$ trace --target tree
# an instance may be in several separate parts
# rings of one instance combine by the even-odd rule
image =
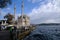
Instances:
[[[7,23],[9,24],[14,23],[12,21],[14,17],[12,14],[9,13],[3,17],[7,19]]]
[[[11,4],[11,0],[0,0],[0,8],[3,8],[10,4]]]

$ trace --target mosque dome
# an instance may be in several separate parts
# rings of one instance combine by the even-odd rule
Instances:
[[[23,15],[23,19],[27,19],[25,18],[30,19],[27,15]],[[17,18],[21,19],[22,18],[22,14],[20,17]]]

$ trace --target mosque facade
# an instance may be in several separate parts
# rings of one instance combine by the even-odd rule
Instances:
[[[24,0],[22,0],[21,10],[22,8],[21,12],[22,10],[21,14],[22,15],[18,17],[18,23],[17,21],[18,25],[18,29],[20,27],[25,27],[30,26],[30,20],[29,15],[28,17],[25,13],[24,15]]]

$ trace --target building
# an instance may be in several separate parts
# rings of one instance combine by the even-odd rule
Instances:
[[[22,0],[22,7],[21,5],[22,11],[21,9],[22,12],[20,17],[18,17],[18,23],[17,21],[18,25],[18,29],[19,27],[23,27],[27,28],[27,26],[30,26],[30,18],[26,15],[24,13],[24,0]]]
[[[18,24],[20,27],[23,26],[30,26],[30,19],[27,15],[23,15],[23,19],[22,20],[22,16],[18,17]]]
[[[17,23],[15,19],[16,11],[16,6],[14,2],[14,17],[12,25],[16,25],[17,27],[18,28],[23,27],[28,28],[29,25],[30,27],[30,20],[29,15],[28,17],[25,13],[24,15],[24,0],[22,0],[21,11],[21,16],[18,17],[17,21]],[[7,20],[0,20],[0,25],[7,25],[7,23],[8,25]]]
[[[7,24],[7,20],[0,20],[0,25],[6,25]]]

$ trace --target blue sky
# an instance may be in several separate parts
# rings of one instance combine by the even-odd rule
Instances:
[[[9,12],[12,14],[14,13],[14,1],[16,3],[16,14],[21,14],[21,2],[22,2],[22,0],[12,0],[12,4],[7,7],[1,10],[2,13],[1,13],[2,14],[0,18],[3,19],[3,17],[2,16],[4,16],[4,14],[6,14]],[[24,12],[25,14],[29,14],[29,12],[31,12],[34,7],[38,6],[38,3],[35,3],[34,4],[30,2],[28,0],[24,0]],[[4,13],[4,14],[3,14]],[[1,17],[2,17],[2,18]]]
[[[13,10],[14,6],[14,1],[16,4],[16,11],[17,13],[21,13],[21,4],[22,0],[12,0],[12,5],[10,5],[6,8],[2,10],[6,12],[7,12],[9,8],[9,12],[13,13],[14,9]],[[27,0],[24,0],[24,11],[25,13],[29,13],[34,7],[38,6],[38,3],[32,3]]]
[[[33,23],[37,24],[40,23],[60,23],[60,0],[24,0],[24,13],[27,14],[30,18],[30,22]],[[21,1],[23,0],[12,0],[12,5],[9,5],[8,7],[1,10],[1,14],[0,19],[3,19],[3,16],[9,12],[12,14],[14,13],[14,8],[13,8],[14,6],[14,2],[16,2],[16,17],[20,15],[21,13]]]

